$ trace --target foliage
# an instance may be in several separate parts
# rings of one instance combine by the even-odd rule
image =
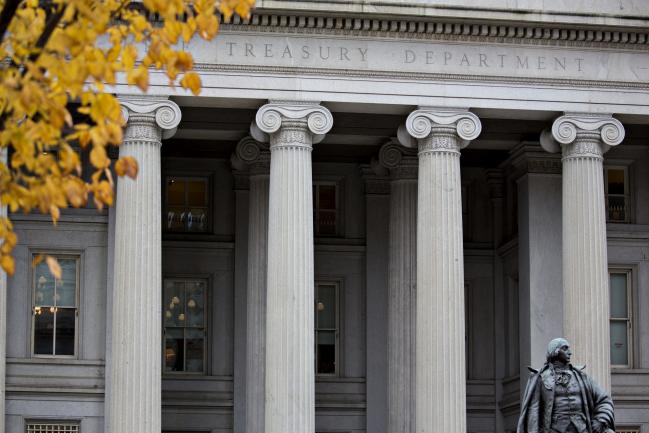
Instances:
[[[107,147],[121,144],[123,123],[119,102],[106,86],[116,84],[119,73],[124,75],[127,83],[147,91],[150,70],[165,71],[171,87],[177,84],[195,94],[200,93],[200,77],[193,71],[193,55],[178,48],[196,36],[208,40],[216,36],[221,15],[227,22],[235,13],[247,19],[255,0],[0,0],[0,70],[0,150],[5,157],[0,164],[0,202],[12,212],[37,210],[50,215],[55,224],[63,207],[84,207],[90,197],[98,209],[113,204],[113,181]],[[12,251],[17,241],[9,216],[0,217],[0,265],[9,275],[15,271]],[[137,162],[130,156],[118,160],[113,167],[116,175],[137,176]],[[82,173],[81,155],[87,151],[91,166],[90,173]],[[54,273],[56,266],[49,266]]]

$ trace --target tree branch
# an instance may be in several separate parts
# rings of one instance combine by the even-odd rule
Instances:
[[[21,0],[6,0],[6,1],[2,10],[0,13],[0,44],[4,39],[4,37],[11,21],[15,14],[17,9],[21,2]]]

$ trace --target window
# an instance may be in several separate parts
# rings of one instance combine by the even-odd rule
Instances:
[[[338,303],[339,295],[339,284],[331,282],[317,282],[315,296],[315,362],[316,374],[321,375],[336,375],[338,372],[338,365],[339,309]]]
[[[334,182],[318,182],[313,184],[314,228],[314,232],[315,236],[334,236],[338,235],[339,206],[338,205],[338,185]]]
[[[631,271],[623,269],[609,269],[610,291],[610,341],[611,365],[627,367],[631,365],[631,344],[632,340],[631,307]]]
[[[56,256],[62,272],[62,279],[58,280],[51,274],[46,263],[42,261],[35,266],[33,273],[32,312],[33,320],[32,326],[33,332],[33,354],[39,356],[75,356],[76,352],[77,319],[78,313],[78,286],[79,282],[78,267],[79,258],[68,256]]]
[[[163,332],[164,344],[164,372],[205,373],[206,357],[206,325],[207,285],[205,280],[195,279],[164,279],[163,302],[164,328]]]
[[[80,432],[79,426],[79,422],[38,422],[28,421],[26,424],[26,433],[76,433]]]
[[[630,222],[629,208],[630,196],[629,190],[628,171],[627,167],[623,166],[605,166],[605,191],[607,211],[606,216],[608,222],[626,223]]]
[[[165,215],[163,218],[165,230],[169,232],[205,232],[208,230],[209,188],[208,178],[194,177],[190,177],[166,176],[165,201]]]
[[[619,427],[621,426],[616,426],[616,429],[617,433],[640,433],[640,427],[638,426],[634,426],[630,427],[626,426]]]

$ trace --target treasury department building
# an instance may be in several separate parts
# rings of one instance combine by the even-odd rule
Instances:
[[[66,210],[55,229],[45,215],[12,215],[19,237],[16,272],[0,285],[0,422],[6,433],[514,433],[529,369],[543,366],[548,341],[562,335],[572,343],[573,360],[613,395],[618,433],[649,433],[649,3],[638,0],[412,1],[259,0],[251,19],[223,23],[216,40],[189,43],[204,87],[199,97],[168,86],[164,75],[152,73],[150,90],[145,96],[122,84],[115,86],[126,121],[121,155],[135,155],[141,167],[137,180],[119,179],[114,208]],[[44,265],[30,266],[38,253],[58,257],[63,277],[56,281]]]

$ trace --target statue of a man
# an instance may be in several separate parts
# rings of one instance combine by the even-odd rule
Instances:
[[[569,363],[572,354],[569,342],[563,338],[555,338],[548,344],[547,361],[539,371],[529,368],[532,372],[525,391],[521,407],[521,413],[518,424],[517,433],[614,433],[614,411],[611,397],[583,372],[583,367],[576,367]]]

